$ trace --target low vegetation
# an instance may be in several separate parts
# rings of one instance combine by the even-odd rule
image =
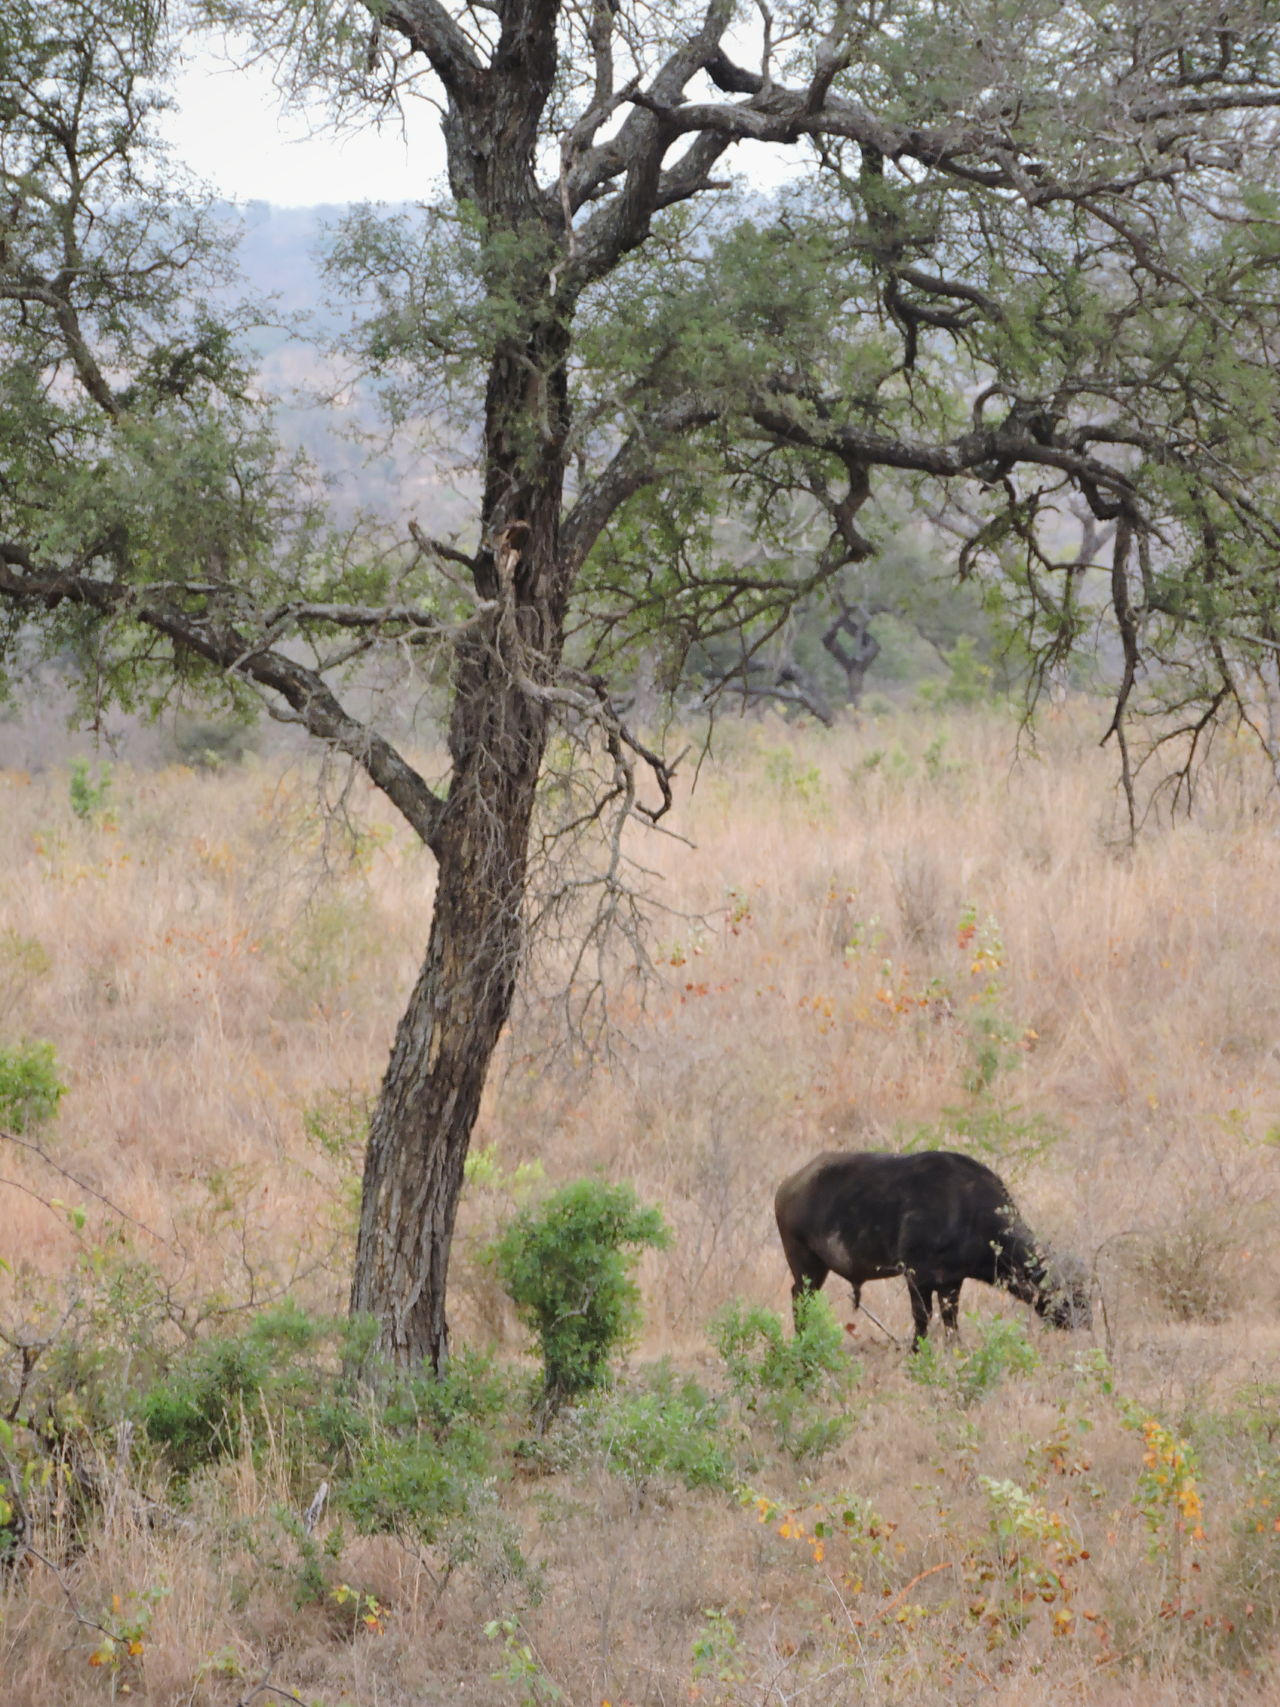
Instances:
[[[1280,814],[1244,751],[1221,745],[1203,779],[1199,816],[1122,843],[1108,762],[1092,748],[1088,708],[1073,706],[1013,763],[1011,726],[997,715],[895,716],[832,732],[726,724],[673,838],[643,847],[657,900],[654,981],[614,988],[615,1054],[590,1062],[557,1029],[560,1007],[531,984],[477,1132],[454,1252],[453,1355],[441,1382],[387,1371],[345,1309],[365,1114],[415,962],[430,862],[373,799],[354,792],[339,836],[309,772],[251,758],[213,770],[0,772],[0,1322],[0,1675],[6,1707],[109,1702],[415,1707],[464,1699],[497,1707],[788,1704],[814,1701],[1204,1704],[1272,1700],[1280,1635],[1280,1264],[1271,1235],[1279,1108]],[[772,1226],[773,1185],[821,1147],[969,1149],[1007,1177],[1031,1225],[1087,1260],[1097,1303],[1093,1333],[1054,1334],[1006,1295],[967,1285],[960,1343],[909,1356],[905,1287],[869,1285],[859,1318],[833,1282],[790,1324],[789,1274]]]

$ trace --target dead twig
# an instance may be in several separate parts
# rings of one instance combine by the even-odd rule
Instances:
[[[32,1153],[57,1173],[104,1205],[110,1212],[147,1234],[150,1238],[167,1250],[171,1249],[169,1243],[151,1228],[66,1168],[48,1153],[42,1146],[7,1129],[0,1129],[0,1137]],[[36,1193],[14,1181],[7,1181],[50,1208],[57,1208]]]
[[[865,1314],[882,1333],[897,1347],[901,1348],[903,1342],[886,1327],[865,1304],[859,1301],[856,1307],[861,1313]]]
[[[925,1579],[942,1571],[955,1568],[955,1561],[946,1560],[919,1573],[874,1613],[875,1619],[883,1619],[902,1601],[909,1592]]]
[[[247,1693],[241,1696],[236,1703],[236,1707],[248,1707],[261,1696],[268,1695],[296,1704],[296,1707],[307,1707],[306,1702],[298,1694],[270,1683],[271,1667],[260,1681]]]

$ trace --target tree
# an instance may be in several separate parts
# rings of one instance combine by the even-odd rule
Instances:
[[[295,498],[296,471],[279,458],[236,338],[248,319],[218,307],[231,280],[224,232],[207,206],[149,139],[169,58],[158,0],[17,0],[0,15],[0,648],[0,665],[11,666],[37,645],[75,661],[86,714],[93,719],[110,696],[141,705],[161,680],[206,681],[234,698],[243,691],[223,646],[189,644],[188,620],[205,623],[258,596],[303,542],[315,514]],[[14,687],[5,668],[0,689]]]
[[[1104,575],[1124,663],[1110,731],[1136,811],[1128,732],[1146,667],[1193,754],[1224,710],[1252,719],[1246,672],[1275,672],[1276,192],[1269,155],[1280,86],[1277,24],[1258,0],[1018,0],[811,0],[741,9],[731,0],[640,7],[629,0],[206,0],[206,13],[250,32],[296,87],[321,87],[344,111],[436,113],[448,152],[448,193],[416,216],[355,218],[333,258],[359,310],[353,345],[396,409],[458,422],[480,495],[471,532],[444,542],[413,520],[411,551],[338,553],[295,508],[220,331],[161,332],[147,273],[178,290],[175,236],[135,225],[153,187],[126,169],[146,139],[134,78],[158,71],[160,7],[140,0],[22,0],[5,11],[4,235],[0,274],[8,357],[0,592],[11,619],[90,642],[103,689],[194,671],[251,691],[362,766],[436,856],[439,882],[425,961],[399,1027],[370,1130],[351,1303],[378,1316],[383,1347],[401,1361],[439,1361],[446,1351],[445,1280],[464,1154],[522,961],[532,826],[552,728],[592,737],[604,755],[604,787],[574,822],[600,830],[606,915],[616,907],[621,823],[666,810],[672,768],[623,723],[610,697],[612,675],[639,645],[662,644],[672,673],[689,649],[730,636],[750,656],[802,598],[872,550],[876,491],[904,482],[936,514],[963,491],[961,572],[1011,576],[1032,653],[1048,668],[1098,619],[1061,517],[1074,496],[1112,537]],[[429,784],[378,725],[345,702],[341,673],[385,645],[443,652],[450,684],[448,787]],[[790,147],[807,172],[769,207],[734,190],[726,158],[746,142]],[[822,506],[829,540],[801,572],[784,546],[795,494]],[[724,549],[726,517],[758,543],[747,567]]]

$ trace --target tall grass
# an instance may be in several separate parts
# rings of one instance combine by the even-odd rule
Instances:
[[[514,1018],[475,1138],[490,1157],[465,1196],[454,1254],[453,1337],[519,1355],[520,1331],[480,1253],[538,1164],[548,1185],[599,1171],[661,1207],[675,1242],[643,1258],[644,1364],[662,1356],[701,1378],[712,1366],[707,1323],[733,1299],[783,1310],[789,1281],[771,1222],[775,1182],[821,1148],[962,1144],[1003,1172],[1033,1227],[1089,1265],[1102,1302],[1093,1339],[1040,1340],[1037,1368],[963,1408],[909,1373],[902,1353],[863,1318],[854,1337],[865,1365],[856,1427],[816,1472],[757,1448],[769,1520],[714,1492],[635,1487],[591,1462],[505,1482],[496,1499],[543,1575],[540,1599],[477,1564],[436,1594],[429,1559],[380,1536],[350,1543],[342,1565],[388,1614],[376,1632],[330,1598],[298,1603],[296,1547],[253,1528],[297,1498],[270,1452],[223,1463],[175,1515],[161,1485],[134,1488],[127,1442],[108,1451],[99,1473],[131,1494],[101,1501],[90,1545],[0,1576],[0,1698],[14,1707],[98,1701],[124,1690],[155,1701],[247,1702],[261,1683],[312,1702],[489,1702],[785,1702],[815,1699],[1187,1702],[1264,1698],[1269,1636],[1241,1645],[1280,1574],[1249,1540],[1247,1491],[1273,1440],[1280,1270],[1273,1233],[1280,1115],[1280,809],[1245,751],[1219,746],[1194,820],[1150,827],[1132,850],[1121,837],[1113,762],[1074,707],[1045,725],[1033,750],[999,716],[870,722],[832,732],[727,723],[673,815],[676,835],[634,844],[652,904],[653,979],[617,991],[612,1053],[594,1061],[558,1033],[557,1005],[533,992]],[[345,1305],[362,1111],[375,1089],[428,932],[431,861],[372,792],[351,788],[345,834],[325,819],[310,771],[253,766],[216,773],[115,771],[109,813],[77,815],[65,773],[0,773],[0,1045],[49,1040],[68,1089],[55,1120],[0,1155],[0,1327],[12,1340],[56,1333],[66,1299],[106,1284],[105,1229],[148,1263],[174,1334],[200,1336],[283,1294],[321,1314]],[[1145,1450],[1138,1411],[1196,1437],[1209,1516],[1199,1556],[1152,1555],[1137,1487]],[[1035,1603],[993,1600],[992,1582],[1047,1568],[1057,1515],[1089,1558],[1060,1569],[1068,1589]],[[1001,1538],[985,1482],[1015,1482],[1042,1512],[1016,1544]],[[91,1666],[103,1632],[146,1609],[139,1655]],[[890,1333],[906,1337],[905,1288],[883,1282],[866,1299]],[[970,1338],[1011,1302],[969,1287]],[[836,1520],[854,1496],[884,1517],[876,1535]],[[1107,1356],[1107,1397],[1083,1354],[1094,1343]]]

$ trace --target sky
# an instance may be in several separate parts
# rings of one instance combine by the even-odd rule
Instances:
[[[235,67],[204,44],[188,58],[174,89],[178,110],[165,115],[159,127],[181,160],[220,197],[237,202],[260,200],[282,207],[358,202],[429,200],[444,174],[444,146],[428,110],[419,117],[420,132],[410,147],[397,123],[338,133],[323,122],[323,113],[285,112],[266,65]],[[733,148],[728,161],[733,170],[747,173],[758,188],[773,188],[795,168],[794,152],[753,146]]]
[[[427,199],[444,169],[443,149],[433,125],[427,125],[411,150],[397,124],[338,134],[316,114],[310,124],[305,114],[282,112],[282,102],[265,65],[236,68],[205,50],[187,60],[174,90],[178,110],[165,116],[159,127],[180,158],[221,197],[235,201],[263,200],[278,206],[306,206],[357,201],[397,201]]]

